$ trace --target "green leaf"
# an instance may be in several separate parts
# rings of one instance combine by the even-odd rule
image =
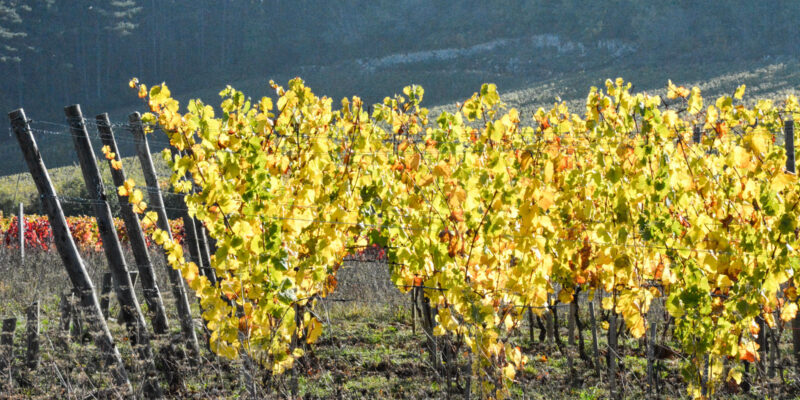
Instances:
[[[671,316],[675,318],[679,318],[684,315],[684,310],[677,292],[675,293],[671,293],[666,303],[666,307]]]
[[[780,219],[778,224],[779,230],[782,234],[794,233],[797,226],[796,218],[789,214],[783,214]]]

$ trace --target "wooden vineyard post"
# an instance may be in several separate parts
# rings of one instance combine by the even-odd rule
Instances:
[[[770,337],[771,341],[772,357],[773,378],[777,373],[783,383],[784,377],[783,368],[784,368],[781,355],[781,351],[779,346],[781,337],[783,332],[783,327],[779,325],[775,327],[773,333]],[[780,321],[780,313],[776,309],[773,313],[773,317],[778,318],[774,321]]]
[[[573,384],[576,379],[576,372],[574,364],[574,358],[576,343],[575,335],[577,314],[577,305],[578,297],[576,292],[572,300],[569,304],[567,329],[568,333],[568,348],[565,354],[567,356],[568,368],[570,371],[570,380]]]
[[[547,307],[548,305],[546,324],[547,335],[549,343],[555,343],[555,336],[557,333],[555,332],[557,328],[555,325],[554,316],[553,314],[555,306],[552,304],[551,295],[548,294],[548,302]]]
[[[159,186],[147,139],[144,134],[140,115],[138,112],[129,115],[129,120],[137,151],[147,186],[151,188],[148,192],[150,205],[158,214],[157,226],[166,233],[172,240],[172,234]],[[175,300],[182,331],[185,339],[191,350],[195,355],[199,355],[199,347],[193,324],[189,302],[184,283],[179,271],[175,270],[167,261],[166,271],[170,281],[172,294]],[[168,255],[164,253],[165,260]]]
[[[100,303],[101,309],[105,318],[108,319],[109,310],[110,302],[110,296],[113,285],[113,279],[111,273],[104,273],[102,279],[101,288]],[[136,278],[138,277],[138,273],[134,271],[130,271],[131,281],[134,288],[136,283]],[[121,310],[118,319],[120,321],[124,320],[125,315]]]
[[[135,290],[136,285],[138,276],[139,275],[138,271],[129,271],[130,278],[131,280],[132,286]],[[118,315],[118,319],[119,321],[123,321],[125,317],[125,313],[123,311],[125,310],[120,310],[120,311]]]
[[[190,216],[186,207],[182,207],[182,218],[184,225],[186,244],[188,248],[190,257],[190,261],[194,262],[198,267],[199,272],[207,278],[212,284],[216,284],[216,278],[212,281],[210,277],[212,275],[207,271],[211,267],[208,265],[203,263],[201,259],[201,250],[197,236],[197,232],[195,228],[195,220]],[[203,326],[204,330],[206,347],[211,351],[210,332],[205,324]],[[197,301],[201,314],[205,311],[198,297]],[[249,375],[249,371],[245,373]]]
[[[0,369],[4,374],[4,382],[0,386],[8,388],[12,385],[13,381],[12,369],[14,358],[14,353],[13,342],[17,319],[14,317],[3,319],[2,328],[2,332],[0,335],[0,346],[2,349],[2,365],[0,365]]]
[[[646,351],[647,361],[648,391],[652,396],[656,391],[655,378],[656,380],[654,361],[655,342],[657,335],[657,325],[651,315],[648,321],[650,329],[649,337],[647,335],[647,349]]]
[[[560,334],[559,328],[560,324],[558,314],[559,301],[557,296],[553,295],[553,303],[551,307],[551,313],[553,321],[553,329],[554,339],[556,346],[560,353],[564,353],[562,338]]]
[[[199,268],[200,272],[209,280],[212,285],[216,285],[216,275],[210,264],[210,255],[208,252],[207,242],[203,230],[204,229],[200,221],[190,215],[187,207],[185,201],[181,211],[187,245],[191,258]],[[185,177],[188,181],[192,181],[191,175],[187,172]],[[172,152],[183,157],[184,152]],[[185,154],[192,155],[191,151],[187,150]],[[198,187],[193,184],[193,191]]]
[[[27,347],[26,360],[26,364],[29,370],[33,371],[38,368],[40,359],[39,354],[40,347],[39,334],[40,330],[39,315],[40,313],[38,301],[34,301],[28,308],[26,322],[26,343]]]
[[[210,252],[208,244],[208,237],[205,228],[200,221],[195,218],[194,220],[197,233],[198,243],[200,252],[201,260],[205,269],[205,275],[212,285],[216,285],[217,280],[215,271],[210,264]]]
[[[535,343],[534,319],[533,310],[532,312],[532,307],[527,307],[527,311],[529,330],[529,335],[531,344]]]
[[[707,398],[708,380],[708,373],[707,375],[708,368],[707,355],[704,355],[704,361],[703,368],[699,372],[700,377],[701,395],[703,399]]]
[[[81,299],[75,298],[79,296],[74,291],[70,293],[69,300],[71,321],[71,327],[70,332],[71,338],[82,344],[83,340],[83,336],[85,332],[83,326],[82,314],[80,308],[75,304],[80,304]]]
[[[790,119],[784,122],[785,145],[785,149],[787,157],[786,164],[786,173],[796,174],[794,140],[794,121]],[[791,322],[794,360],[796,374],[800,374],[800,314],[799,312]]]
[[[435,327],[435,317],[436,309],[430,305],[429,299],[425,296],[424,287],[417,286],[418,292],[415,305],[419,319],[421,330],[425,336],[427,345],[430,355],[430,361],[432,366],[438,370],[442,369],[442,359],[439,353],[439,348],[437,339],[434,335],[433,331]]]
[[[785,121],[784,125],[785,143],[785,147],[787,159],[786,162],[786,171],[793,174],[796,173],[795,164],[794,137],[794,123],[792,119]]]
[[[18,234],[19,238],[20,258],[20,264],[24,263],[25,253],[25,224],[23,203],[21,202],[19,203],[18,222]]]
[[[412,322],[412,333],[415,337],[416,335],[416,322],[417,318],[416,305],[417,290],[416,285],[411,289],[410,295],[411,293],[411,300]]]
[[[108,318],[110,298],[110,294],[113,283],[112,282],[112,273],[104,273],[102,279],[100,299],[100,304],[101,308],[104,318]]]
[[[190,252],[190,256],[198,267],[200,274],[206,277],[212,286],[216,286],[217,283],[216,274],[210,263],[210,255],[206,237],[200,221],[190,216],[184,200],[184,207],[182,207],[182,217],[187,245]],[[203,328],[206,347],[213,352],[210,339],[211,333],[207,326],[203,323]],[[249,368],[250,364],[249,356],[242,354],[245,369]],[[198,297],[198,304],[201,314],[205,312],[202,303]],[[255,397],[255,386],[247,385],[248,389],[252,389],[251,396]],[[186,176],[187,180],[191,180],[191,175],[187,172]],[[247,377],[250,373],[249,370],[244,372]]]
[[[773,329],[768,327],[767,324],[768,334],[764,340],[771,342],[768,346],[770,354],[769,358],[768,375],[770,379],[775,377],[776,373],[776,361],[778,354],[778,350],[775,345],[776,343],[775,337],[778,331],[777,327]]]
[[[573,300],[567,305],[569,306],[567,326],[568,334],[568,344],[571,346],[576,345],[576,337],[575,339],[576,332],[577,304],[577,297],[578,299],[577,293],[573,296]]]
[[[69,297],[67,293],[62,292],[60,295],[60,301],[59,306],[61,317],[59,326],[61,331],[64,332],[68,331],[69,329],[71,318],[72,309],[69,301]]]
[[[615,311],[612,309],[609,316],[608,343],[608,377],[610,398],[618,399],[617,381],[616,377],[617,363],[617,320]]]
[[[93,149],[83,119],[79,105],[65,107],[65,114],[69,124],[71,133],[81,168],[86,188],[93,206],[99,233],[112,276],[116,293],[121,307],[130,316],[128,329],[135,334],[138,343],[146,344],[149,340],[143,316],[139,322],[141,312],[128,271],[126,262],[117,236],[112,214],[107,199]]]
[[[573,312],[575,321],[576,329],[576,338],[578,342],[578,356],[583,360],[590,363],[590,357],[586,354],[585,347],[585,341],[583,335],[583,333],[586,327],[584,323],[580,320],[580,304],[577,298],[581,291],[579,286],[576,291],[576,300],[574,301]]]
[[[601,378],[601,372],[600,368],[601,362],[599,351],[596,320],[594,308],[594,301],[593,299],[589,301],[589,309],[590,319],[592,334],[592,343],[595,362],[594,361],[595,368],[595,372],[598,378]]]
[[[701,143],[702,139],[702,131],[700,126],[698,125],[694,125],[693,128],[693,142],[696,143]]]
[[[92,201],[97,226],[107,261],[113,278],[116,295],[124,316],[124,322],[135,343],[139,358],[146,365],[145,370],[150,374],[148,388],[149,396],[160,397],[160,390],[154,376],[155,368],[147,325],[136,295],[134,289],[123,252],[119,241],[110,207],[108,203],[103,184],[94,153],[79,105],[65,107],[65,115],[68,122],[87,191]]]
[[[205,275],[206,270],[204,265],[201,260],[200,253],[200,248],[198,243],[197,234],[195,227],[194,219],[188,214],[188,210],[185,206],[181,207],[182,219],[184,224],[184,228],[186,243],[189,251],[190,261],[194,262],[198,266],[198,270]]]
[[[81,306],[84,310],[89,320],[90,325],[97,334],[94,335],[96,345],[103,352],[116,384],[123,387],[129,394],[133,393],[132,387],[128,378],[124,363],[116,346],[101,311],[93,285],[69,230],[61,207],[35,141],[23,109],[19,109],[9,113],[12,129],[20,145],[23,154],[39,193],[50,223],[54,238],[54,242],[73,286],[81,295]]]
[[[151,322],[153,326],[154,333],[159,335],[167,333],[169,328],[166,313],[153,269],[152,262],[149,255],[145,238],[139,219],[128,200],[127,196],[119,196],[121,215],[123,219],[140,276],[145,300],[151,313]],[[125,172],[121,166],[121,159],[107,113],[96,116],[97,128],[102,141],[103,145],[108,146],[115,155],[114,160],[108,160],[114,185],[118,187],[123,186],[126,179]],[[118,161],[120,165],[118,169],[113,168],[112,161]]]
[[[756,362],[756,367],[759,374],[762,374],[762,378],[766,377],[769,353],[768,354],[767,328],[768,326],[760,315],[755,318],[756,322],[759,327],[757,342],[759,346],[758,352],[760,353],[759,359]]]

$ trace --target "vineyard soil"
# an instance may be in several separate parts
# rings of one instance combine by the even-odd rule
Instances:
[[[328,324],[315,347],[296,369],[296,394],[302,399],[446,398],[445,384],[438,378],[425,353],[424,337],[418,326],[414,334],[409,298],[395,289],[389,279],[387,266],[382,262],[350,262],[339,272],[339,289],[319,309]],[[0,316],[18,316],[18,324],[15,339],[14,386],[3,393],[2,398],[84,398],[113,396],[115,390],[101,364],[100,354],[88,339],[81,343],[58,329],[61,319],[59,294],[68,290],[69,285],[56,252],[30,251],[22,264],[15,249],[0,246],[0,300]],[[512,397],[523,399],[597,399],[606,398],[605,379],[599,381],[590,366],[576,357],[577,376],[572,380],[567,361],[555,344],[538,342],[538,327],[535,341],[531,342],[525,325],[510,340],[532,356],[529,365],[517,375],[517,384],[511,388]],[[199,366],[189,368],[188,361],[171,358],[170,354],[179,336],[179,327],[174,325],[172,339],[162,338],[153,342],[160,355],[157,361],[160,369],[166,366],[186,375],[184,384],[169,388],[168,396],[182,398],[237,398],[245,395],[241,363],[216,357],[204,348]],[[621,341],[622,359],[620,376],[626,399],[647,398],[646,359],[638,341],[629,338]],[[24,366],[24,308],[35,299],[39,299],[42,307],[42,363],[35,376],[26,372]],[[662,363],[660,399],[686,398],[685,388],[678,375],[678,360],[663,359]],[[290,396],[294,379],[291,373],[271,381],[264,372],[257,372],[259,390],[265,398],[285,398]],[[107,267],[103,255],[87,251],[84,256],[93,281],[98,282]],[[123,339],[118,343],[136,383],[142,372],[135,362],[130,344]],[[124,326],[112,317],[108,323],[116,338],[124,338]],[[160,285],[165,288],[167,280],[159,257],[154,257]],[[172,297],[166,291],[164,298],[171,321],[177,319]],[[783,338],[782,361],[788,363],[790,332],[786,331]],[[736,390],[718,394],[722,398],[748,398]],[[764,387],[754,386],[750,392],[759,399],[768,393]],[[566,322],[562,316],[559,331],[566,346]],[[583,334],[587,349],[591,349],[591,333],[587,330]],[[791,392],[793,384],[780,385],[777,377],[774,386]],[[112,298],[110,315],[117,316],[118,306]],[[601,329],[599,348],[605,349],[605,331]],[[784,373],[788,382],[796,380],[788,369]],[[581,321],[588,321],[586,307],[582,307]],[[790,398],[788,393],[778,394],[777,398]],[[462,394],[452,393],[450,398],[461,398]]]

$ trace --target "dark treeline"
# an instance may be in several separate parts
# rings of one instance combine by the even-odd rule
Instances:
[[[800,54],[797,23],[800,19],[800,2],[790,0],[766,2],[734,0],[724,2],[673,0],[646,3],[636,0],[613,0],[595,3],[575,0],[498,1],[360,0],[347,1],[265,0],[0,0],[0,103],[5,111],[24,106],[42,118],[61,119],[62,106],[79,102],[88,110],[102,111],[138,104],[127,86],[128,79],[135,76],[147,83],[167,82],[177,91],[220,86],[243,78],[268,78],[277,73],[292,73],[300,65],[329,65],[344,60],[437,48],[467,46],[496,39],[545,33],[557,34],[569,40],[591,43],[604,39],[621,39],[638,47],[636,62],[659,63],[677,60],[698,61]]]

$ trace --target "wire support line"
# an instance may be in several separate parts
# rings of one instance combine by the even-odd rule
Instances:
[[[104,122],[98,123],[96,119],[92,118],[83,117],[83,118],[72,117],[68,117],[67,122],[78,123],[95,127],[101,126],[114,128],[115,127],[131,129],[139,126],[139,124],[135,124],[127,123],[123,122],[121,123],[110,121],[110,125]],[[31,122],[35,122],[56,125],[61,125],[65,126],[69,128],[71,126],[62,124],[46,121],[35,120],[31,120]]]
[[[539,235],[539,237],[547,239],[554,239],[560,242],[574,242],[578,243],[587,242],[599,246],[621,246],[633,248],[643,248],[673,251],[706,252],[712,254],[731,254],[733,253],[710,249],[689,248],[681,247],[672,247],[664,245],[653,245],[641,243],[639,244],[635,243],[603,242],[594,240],[568,239],[563,239],[543,236]],[[340,221],[329,221],[313,219],[271,216],[267,216],[267,218],[282,220],[288,220],[322,224],[336,224],[375,228],[394,228],[412,231],[422,231],[429,228],[416,228],[408,226],[385,224],[373,224],[355,223]],[[81,202],[89,204],[99,202],[98,200],[84,199],[72,197],[60,196],[61,201],[77,203]],[[529,239],[538,235],[506,235],[507,237],[516,238]],[[182,212],[186,210],[181,208],[164,207],[168,209]],[[263,218],[265,216],[259,215],[252,215],[244,214],[247,216],[254,216]],[[599,224],[602,221],[592,221]],[[166,193],[172,193],[168,191],[163,191]],[[182,194],[174,193],[176,195],[184,195]],[[651,222],[646,225],[651,225]]]
[[[567,303],[557,303],[549,305],[541,306],[519,305],[514,305],[513,307],[517,308],[528,309],[536,309],[549,310],[553,308],[566,308],[571,306],[571,304]]]
[[[414,137],[407,134],[391,133],[387,133],[385,140],[390,143],[398,144],[407,141],[414,143],[424,143],[426,139],[420,136]],[[115,127],[129,129],[134,129],[142,127],[152,131],[158,131],[167,132],[158,124],[131,123],[125,122],[115,122],[111,121],[110,126]],[[285,138],[313,138],[346,139],[350,137],[345,133],[339,136],[329,135],[310,135],[306,134],[298,135],[293,135],[277,134],[278,137]],[[93,126],[109,126],[105,123],[98,123],[95,119],[86,117],[80,118],[71,117],[66,120],[69,122],[75,122]],[[524,135],[518,130],[511,134],[516,138],[535,141],[542,140],[543,133],[538,131],[533,133],[533,135]],[[28,122],[33,123],[45,124],[69,129],[70,125],[65,123],[34,119],[29,119]],[[554,136],[560,139],[581,138],[570,133],[555,134]],[[774,136],[782,134],[782,131],[769,132]],[[690,130],[676,134],[691,135]],[[742,127],[735,126],[730,129],[735,130]],[[743,135],[744,131],[735,132]],[[456,141],[444,143],[459,143]],[[709,130],[703,130],[704,133]],[[368,121],[375,122],[371,119]]]
[[[561,238],[535,233],[523,235],[503,234],[497,236],[509,239],[518,239],[529,240],[538,239],[553,240],[557,243],[575,243],[580,244],[589,243],[599,247],[624,247],[638,249],[646,249],[668,251],[705,253],[715,255],[755,254],[745,251],[736,253],[711,249],[705,249],[693,247],[678,247],[663,245],[642,243],[614,242],[607,242],[594,240]],[[263,218],[281,221],[287,221],[304,222],[312,224],[321,224],[351,226],[362,228],[383,229],[397,229],[412,232],[421,232],[430,230],[430,226],[422,227],[415,227],[406,225],[390,224],[369,224],[361,222],[332,221],[328,220],[275,216],[241,213],[240,216],[259,218]],[[105,201],[76,197],[56,195],[56,198],[63,202],[77,204],[105,204]],[[186,208],[163,206],[164,211],[186,212]],[[103,185],[104,188],[113,189],[116,195],[116,187],[109,185]],[[184,194],[169,192],[164,193],[177,196],[185,196]],[[592,223],[600,224],[608,221],[597,220]],[[644,225],[649,226],[658,222],[650,222]],[[148,206],[152,209],[159,208],[153,205]]]
[[[146,192],[151,193],[160,193],[163,195],[168,195],[182,198],[189,194],[172,191],[166,189],[147,186],[142,186],[136,185],[133,189],[140,189]],[[103,188],[108,191],[112,191],[116,194],[118,191],[118,187],[114,185],[105,185],[104,183]]]
[[[460,151],[447,152],[449,151],[439,152],[441,154],[483,154],[495,151],[531,151],[532,149],[501,145],[497,147],[492,147],[488,146],[481,150],[473,149],[476,145],[468,142],[452,141],[443,143],[448,144],[452,144],[463,147]],[[61,132],[50,129],[31,128],[36,132],[44,134],[59,135],[73,135],[69,126],[62,124],[46,121],[37,121],[35,122],[50,125],[70,130],[70,132]],[[348,155],[365,156],[392,155],[397,156],[404,155],[393,150],[386,150],[384,151],[362,152],[356,152],[350,151],[346,153],[340,152],[340,158]],[[577,146],[569,144],[567,145],[559,144],[559,152],[584,149],[595,150],[592,146],[588,145]],[[291,156],[299,153],[293,149],[292,144],[286,144],[280,151],[281,154]],[[148,143],[162,147],[168,147],[172,144],[167,141],[148,139]],[[117,142],[139,144],[139,140],[120,137],[116,138]],[[326,152],[314,150],[303,149],[302,152],[314,154],[330,154],[330,151]],[[402,142],[397,138],[387,138],[382,139],[389,143],[393,143]],[[423,138],[410,138],[416,143],[423,143]],[[290,138],[294,138],[296,135],[280,135],[281,137]],[[118,126],[130,128],[130,124],[118,124]],[[90,135],[95,138],[99,138],[99,134],[95,133]],[[163,131],[158,127],[155,131]],[[414,153],[422,153],[425,151],[418,151]],[[97,127],[97,123],[91,122]],[[546,147],[549,143],[543,143]],[[325,136],[330,139],[334,137]],[[683,134],[689,134],[688,131]],[[324,137],[319,135],[315,137]],[[402,140],[408,140],[408,137]],[[307,136],[312,138],[315,136]],[[697,150],[692,149],[693,152]]]
[[[101,205],[106,203],[102,201],[95,201],[77,198],[73,198],[64,196],[54,196],[52,197],[57,198],[60,203],[77,204],[97,204]]]
[[[510,239],[540,239],[553,240],[558,243],[567,242],[571,242],[580,244],[589,243],[599,247],[621,247],[658,250],[671,251],[705,253],[715,255],[753,254],[755,253],[743,251],[736,253],[722,251],[711,249],[692,248],[682,247],[672,247],[664,245],[628,243],[610,242],[603,242],[594,240],[574,239],[570,239],[551,237],[540,234],[521,235],[501,234],[500,236]],[[387,229],[398,229],[408,231],[422,232],[430,229],[429,227],[419,228],[399,225],[387,224],[370,224],[339,221],[272,216],[267,216],[260,214],[239,214],[245,216],[272,219],[272,220],[306,222],[313,224],[324,224],[352,226],[362,228]],[[60,196],[55,196],[64,202],[91,204],[106,203],[102,201],[72,197]],[[181,208],[164,206],[163,209],[167,211],[186,212],[186,208]],[[155,205],[148,208],[158,208]]]
[[[430,139],[421,135],[413,136],[405,134],[397,134],[385,133],[377,135],[366,135],[370,138],[376,137],[385,143],[398,144],[405,142],[412,144],[420,144],[425,143]],[[280,139],[326,139],[338,143],[345,141],[351,141],[359,136],[350,136],[346,134],[338,135],[320,135],[269,133],[269,136],[273,136]],[[510,134],[512,139],[520,139],[528,145],[533,145],[541,143],[547,144],[551,141],[545,141],[544,133],[536,133],[532,136],[524,136],[518,133]],[[567,141],[589,139],[585,136],[580,136],[572,132],[561,134],[552,134],[552,140],[557,138],[561,141]],[[433,140],[438,144],[461,144],[467,146],[472,146],[479,143],[470,141],[461,141],[457,140],[447,141]],[[694,132],[687,130],[680,132],[675,132],[675,139],[678,140],[683,136],[692,135]],[[768,132],[774,136],[783,135],[782,131]],[[241,139],[248,139],[247,135],[242,135]],[[633,131],[626,134],[635,134]],[[502,145],[502,142],[493,142]],[[162,128],[160,130],[166,133]]]
[[[61,131],[49,129],[30,127],[30,132],[41,134],[55,136],[83,137],[83,135],[74,134],[67,126],[66,131]],[[115,142],[120,143],[135,144],[139,144],[141,141],[131,138],[115,137]],[[152,144],[160,146],[171,146],[171,142],[156,140],[152,140],[148,139],[148,144]],[[97,132],[88,132],[89,138],[102,143],[102,139]],[[13,133],[13,131],[10,127],[8,132]]]

